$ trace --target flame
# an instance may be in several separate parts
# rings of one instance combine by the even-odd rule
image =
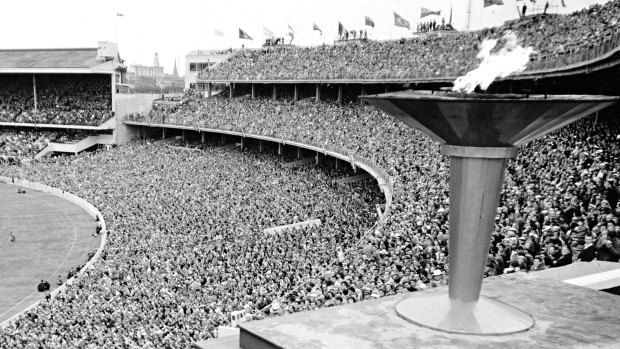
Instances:
[[[518,36],[509,30],[501,39],[486,39],[482,42],[480,50],[476,57],[482,60],[479,67],[458,78],[454,81],[453,91],[472,93],[478,85],[482,90],[486,90],[493,81],[498,77],[502,78],[510,75],[514,73],[519,73],[525,70],[530,59],[530,56],[534,51],[532,47],[523,47],[519,45]]]

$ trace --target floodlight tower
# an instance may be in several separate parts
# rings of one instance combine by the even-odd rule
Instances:
[[[448,294],[439,292],[420,292],[398,304],[395,309],[398,315],[416,324],[450,333],[488,335],[510,334],[525,331],[534,326],[534,319],[528,314],[510,305],[480,295],[484,269],[487,257],[507,161],[517,155],[518,147],[524,144],[617,102],[620,98],[616,97],[579,95],[536,95],[468,94],[448,92],[410,91],[361,96],[361,98],[396,117],[409,126],[420,130],[441,143],[441,153],[450,157],[450,188],[449,281]]]

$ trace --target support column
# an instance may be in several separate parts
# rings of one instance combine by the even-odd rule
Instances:
[[[297,159],[301,159],[302,157],[302,150],[299,146],[297,149]]]
[[[211,98],[212,96],[212,84],[210,81],[207,85],[207,94],[208,98]]]
[[[338,169],[339,169],[340,165],[340,160],[339,158],[335,158],[335,168]]]
[[[366,86],[364,85],[362,85],[361,95],[363,96],[366,95]],[[364,104],[364,100],[360,98],[360,104],[362,105]]]
[[[489,298],[480,297],[482,279],[489,249],[507,161],[517,155],[517,148],[470,147],[443,145],[441,149],[442,154],[450,156],[450,212],[449,261],[450,269],[448,294],[438,292],[409,298],[397,304],[396,311],[400,316],[416,324],[451,333],[482,334],[505,334],[521,332],[531,328],[535,322],[530,315],[516,308]]]
[[[162,128],[162,139],[165,139],[166,137],[166,129],[164,128]]]
[[[315,158],[315,164],[317,165],[319,164],[320,156],[319,158],[319,153],[317,150]]]
[[[230,83],[229,92],[229,98],[232,99],[234,94],[234,83]]]
[[[206,141],[206,133],[202,132],[201,133],[201,143],[205,143]]]
[[[294,102],[298,101],[299,96],[298,93],[298,84],[294,84],[294,93],[293,100]]]
[[[390,90],[389,85],[386,84],[385,87],[384,91],[386,92],[384,93],[388,93]]]
[[[264,150],[264,142],[261,138],[261,140],[259,140],[259,152],[261,152],[261,154]]]
[[[186,130],[182,130],[182,138],[185,143],[187,141],[187,137]]]
[[[273,87],[272,96],[272,100],[275,101],[277,100],[277,84],[274,84]]]
[[[282,155],[283,153],[283,145],[282,143],[278,143],[278,155]]]
[[[256,95],[255,90],[255,85],[253,82],[251,85],[251,99],[255,99]]]
[[[339,84],[338,89],[338,97],[337,99],[339,104],[342,104],[343,102],[343,91],[342,84]]]
[[[460,147],[442,145],[441,152],[445,155],[450,156],[450,248],[449,261],[450,265],[449,294],[450,299],[468,302],[479,300],[483,275],[501,192],[507,159],[516,156],[517,148],[494,148]]]
[[[34,106],[34,111],[37,112],[38,110],[37,94],[36,83],[36,79],[35,74],[32,75],[33,83],[33,88]]]
[[[246,138],[242,137],[240,139],[241,149],[239,150],[243,150],[245,147],[245,139]]]
[[[115,72],[113,71],[111,75],[111,103],[112,111],[116,111],[116,107],[115,109],[116,103],[116,92],[115,83],[116,85],[115,76]]]
[[[316,84],[316,88],[315,99],[317,102],[321,100],[321,89],[320,84]]]
[[[221,145],[225,145],[226,138],[225,137],[226,135],[225,134],[221,134],[220,141]]]

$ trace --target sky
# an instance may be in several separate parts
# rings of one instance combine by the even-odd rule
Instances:
[[[315,0],[306,2],[289,0],[186,0],[164,1],[110,0],[106,1],[80,0],[4,0],[0,8],[0,49],[27,48],[96,48],[98,41],[118,42],[119,52],[127,65],[139,64],[152,65],[155,51],[159,54],[160,62],[166,73],[171,73],[176,58],[180,76],[184,73],[184,56],[192,50],[247,47],[259,47],[264,43],[263,26],[288,40],[288,25],[296,32],[293,44],[307,46],[334,42],[339,21],[349,30],[367,29],[370,39],[394,39],[413,36],[409,30],[394,26],[394,11],[408,20],[414,30],[417,22],[433,19],[440,23],[443,17],[448,22],[452,7],[452,22],[458,30],[465,26],[469,1],[461,0]],[[545,0],[538,0],[535,5],[528,0],[503,0],[504,6],[482,7],[483,0],[472,0],[473,29],[498,25],[504,21],[518,17],[517,9],[525,3],[531,8],[544,5]],[[568,13],[596,3],[603,3],[609,0],[564,0],[566,7],[560,6],[561,0],[548,0],[553,12]],[[421,7],[442,11],[440,15],[420,19]],[[238,28],[247,32],[255,40],[239,40]],[[374,28],[364,26],[364,16],[370,16],[375,24]],[[312,30],[313,22],[322,29],[322,34]],[[221,37],[214,34],[215,28],[225,34]]]

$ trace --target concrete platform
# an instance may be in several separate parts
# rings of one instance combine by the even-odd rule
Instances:
[[[193,349],[239,349],[239,336],[230,336],[228,337],[223,337],[200,341],[193,344]]]
[[[620,297],[607,293],[532,274],[512,274],[483,280],[482,295],[516,306],[531,314],[535,320],[534,326],[526,332],[499,336],[488,336],[449,334],[414,325],[399,317],[394,309],[400,301],[409,297],[415,297],[416,293],[393,296],[370,301],[273,318],[242,324],[239,345],[242,349],[265,348],[352,348],[356,349],[387,348],[620,348]],[[427,290],[422,293],[434,293],[447,292],[447,287]]]
[[[603,290],[613,288],[620,286],[620,263],[600,261],[595,261],[589,262],[576,262],[560,268],[552,268],[538,272],[536,276],[560,281],[579,286],[590,288],[596,290]]]

